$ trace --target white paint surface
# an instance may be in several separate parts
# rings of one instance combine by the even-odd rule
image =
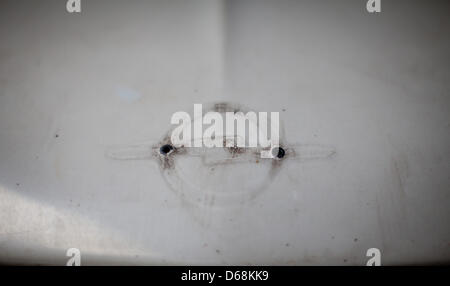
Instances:
[[[410,1],[383,1],[382,13],[367,14],[364,1],[189,1],[83,1],[82,13],[66,13],[64,1],[2,1],[0,13],[0,263],[65,265],[67,248],[80,248],[82,264],[191,264],[367,265],[366,251],[371,248],[381,249],[381,264],[416,264],[448,262],[450,257],[450,176],[449,6],[446,2]],[[257,197],[230,205],[215,204],[211,198],[216,190],[203,171],[189,170],[192,182],[207,182],[211,196],[195,207],[187,203],[168,187],[155,160],[113,160],[104,154],[109,146],[159,141],[170,128],[170,116],[178,110],[192,112],[193,103],[232,102],[242,104],[256,111],[279,111],[287,142],[307,144],[328,144],[336,148],[336,155],[328,159],[300,162],[285,161],[278,173]],[[222,170],[229,176],[227,187],[237,192],[263,174],[253,163]],[[183,166],[199,166],[194,157],[182,157]]]

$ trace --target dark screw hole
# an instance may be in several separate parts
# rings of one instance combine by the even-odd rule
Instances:
[[[272,149],[272,154],[273,156],[278,158],[280,159],[284,157],[285,155],[285,151],[284,149],[280,147],[277,147]]]
[[[172,151],[173,149],[173,147],[171,145],[167,144],[160,147],[160,153],[164,155],[166,155]]]

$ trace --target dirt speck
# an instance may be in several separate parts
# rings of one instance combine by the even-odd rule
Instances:
[[[237,106],[232,106],[234,105],[225,102],[222,102],[214,104],[213,111],[220,112],[235,112],[235,113],[240,111],[241,109],[241,108]]]
[[[246,150],[245,148],[239,147],[237,147],[236,145],[232,147],[227,147],[228,152],[229,151],[233,158],[240,154],[244,153]]]

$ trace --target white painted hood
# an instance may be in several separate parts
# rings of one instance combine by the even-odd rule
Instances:
[[[82,13],[67,13],[64,1],[3,1],[0,5],[0,263],[66,265],[68,248],[79,248],[82,265],[100,264],[317,265],[366,265],[366,251],[371,248],[380,249],[382,265],[442,263],[450,260],[450,176],[449,4],[445,2],[409,1],[382,1],[382,13],[368,14],[364,1],[137,1],[82,1]],[[194,156],[179,156],[175,167],[183,179],[174,182],[154,157],[125,160],[107,154],[117,146],[158,146],[171,128],[170,119],[175,111],[192,112],[194,103],[242,106],[254,111],[279,111],[285,144],[325,146],[334,154],[306,160],[283,160],[271,174],[272,162],[265,161],[217,166],[212,170]]]

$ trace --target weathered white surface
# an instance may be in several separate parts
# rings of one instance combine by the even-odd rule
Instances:
[[[192,1],[107,1],[84,1],[82,14],[68,14],[62,1],[1,1],[0,8],[0,263],[9,263],[65,265],[65,251],[74,246],[82,251],[82,264],[319,264],[365,265],[366,249],[374,247],[381,249],[383,264],[437,263],[450,260],[450,176],[450,107],[449,4],[445,2],[383,1],[382,14],[367,14],[364,1]],[[216,204],[213,199],[215,188],[206,189],[204,203],[189,204],[167,186],[156,160],[113,160],[104,154],[108,146],[160,140],[170,128],[170,117],[176,110],[192,111],[193,103],[230,102],[243,104],[255,111],[279,111],[287,141],[297,143],[328,144],[336,149],[336,155],[327,159],[303,162],[285,161],[270,183],[257,197],[234,204]],[[258,181],[265,174],[254,164],[245,164],[226,171],[232,181],[234,175],[250,174],[248,180]],[[252,182],[241,178],[226,185],[235,191]],[[209,179],[202,170],[192,181]],[[183,157],[181,163],[187,167],[194,158]]]

